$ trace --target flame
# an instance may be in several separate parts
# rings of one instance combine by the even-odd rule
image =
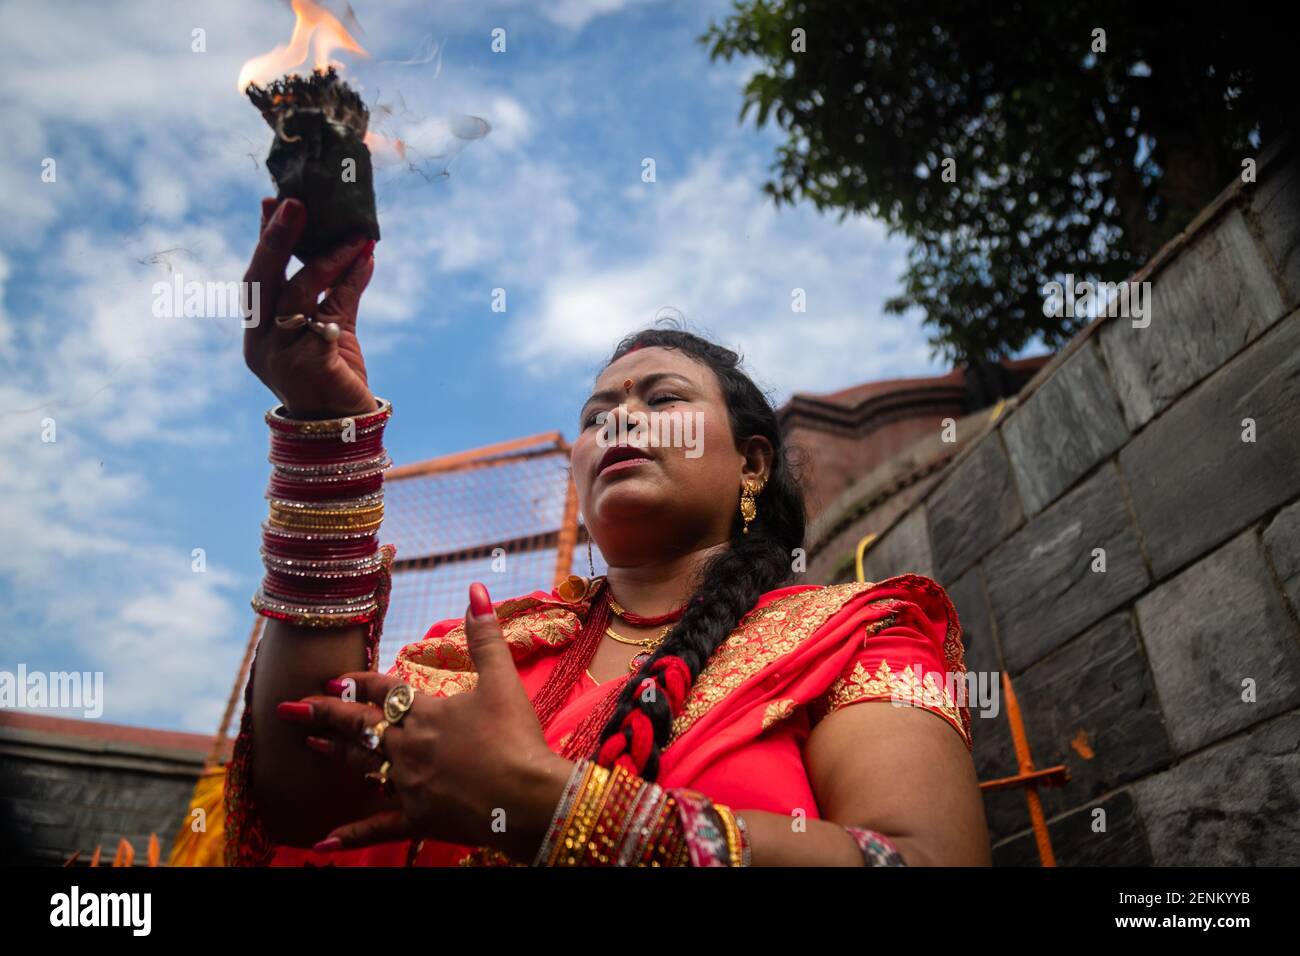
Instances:
[[[278,45],[268,53],[248,60],[241,69],[236,87],[241,93],[252,83],[264,84],[277,77],[293,71],[308,61],[309,49],[312,55],[314,68],[324,69],[331,65],[341,70],[342,64],[332,59],[332,54],[339,48],[363,56],[369,55],[334,14],[313,0],[290,0],[296,19],[289,43]]]
[[[377,162],[381,164],[389,164],[405,161],[407,147],[405,142],[400,138],[393,138],[377,132],[373,128],[368,130],[364,138],[364,142]]]

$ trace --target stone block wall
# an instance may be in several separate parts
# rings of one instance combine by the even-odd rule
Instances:
[[[948,589],[963,622],[968,670],[1006,672],[1013,681],[1036,768],[1067,765],[1069,784],[1041,791],[1058,865],[1300,864],[1300,355],[1300,147],[1284,145],[1260,158],[1258,183],[1234,183],[1183,233],[1132,279],[1151,282],[1149,326],[1121,316],[1098,318],[1045,367],[999,417],[969,420],[979,430],[910,508],[891,519],[863,561],[870,580],[912,570],[932,576]],[[1022,789],[985,793],[997,865],[1039,864]],[[981,781],[1014,775],[1018,769],[1003,701],[995,717],[972,712],[977,767]],[[848,579],[841,560],[835,579]]]
[[[164,865],[179,827],[186,822],[189,803],[212,742],[210,737],[8,712],[0,716],[0,865],[60,865],[75,851],[80,851],[79,865],[87,865],[96,847],[102,849],[101,866],[110,864],[122,837],[135,849],[135,865],[145,865],[150,834],[157,834]]]

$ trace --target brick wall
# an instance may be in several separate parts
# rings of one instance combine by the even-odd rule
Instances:
[[[1075,338],[993,422],[983,415],[960,423],[977,431],[907,509],[892,517],[865,560],[868,580],[918,570],[946,586],[963,620],[968,670],[1008,673],[1013,680],[1037,768],[1064,763],[1072,776],[1065,788],[1041,790],[1058,864],[1296,864],[1300,857],[1300,345],[1300,149],[1284,146],[1261,158],[1258,183],[1235,183],[1133,279],[1152,282],[1150,326],[1137,329],[1130,318],[1099,318]],[[1038,864],[1023,790],[986,793],[986,807],[998,865]],[[977,767],[981,781],[1017,773],[1005,709],[985,718],[972,706]],[[820,564],[824,580],[846,580],[852,573],[843,560]]]

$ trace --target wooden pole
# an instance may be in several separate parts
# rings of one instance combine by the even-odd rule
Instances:
[[[1020,709],[1008,675],[1003,671],[1002,681],[1011,733],[1021,775],[1031,773],[1034,768]],[[1042,867],[1055,867],[1054,853],[1051,845],[1040,796],[1036,784],[1026,785],[1026,798]]]
[[[555,574],[555,584],[557,585],[568,577],[572,572],[573,553],[576,546],[578,534],[578,503],[576,486],[570,476],[567,485],[564,514],[557,544],[557,552]]]
[[[217,765],[221,760],[235,710],[244,688],[252,662],[266,619],[258,613],[254,619],[245,653],[238,675],[230,693],[225,711],[211,751],[205,763],[205,770]]]

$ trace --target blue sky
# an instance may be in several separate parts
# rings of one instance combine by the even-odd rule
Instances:
[[[293,15],[280,0],[81,2],[0,2],[0,215],[0,468],[6,503],[0,511],[0,591],[6,606],[0,669],[104,671],[106,721],[210,732],[216,726],[247,636],[268,467],[263,412],[272,398],[243,366],[237,319],[153,317],[153,284],[170,276],[227,282],[241,277],[255,238],[259,197],[273,192],[263,162],[271,133],[234,85],[242,62],[289,38]],[[806,208],[776,210],[760,190],[778,136],[737,122],[746,65],[711,62],[696,38],[730,3],[599,0],[540,4],[502,1],[355,2],[371,62],[340,56],[368,102],[402,103],[404,135],[435,135],[444,114],[481,115],[493,131],[450,162],[450,176],[432,183],[387,169],[379,195],[383,239],[359,324],[373,386],[397,408],[387,441],[398,464],[554,428],[571,437],[592,376],[618,337],[669,309],[746,355],[749,368],[779,403],[793,391],[825,392],[867,380],[938,372],[917,318],[883,316],[882,302],[897,291],[905,247],[870,220],[837,221]],[[432,38],[441,58],[418,66],[381,62],[416,59]],[[807,313],[790,311],[794,288],[807,290]],[[508,311],[491,311],[492,289],[506,289]],[[506,53],[489,48],[495,28],[506,30]],[[192,549],[205,549],[206,571],[191,570]],[[655,159],[657,182],[640,179],[646,157]],[[56,180],[41,181],[44,160],[55,159]],[[191,50],[195,28],[205,31],[206,51]],[[55,442],[41,440],[45,420],[55,421]]]

